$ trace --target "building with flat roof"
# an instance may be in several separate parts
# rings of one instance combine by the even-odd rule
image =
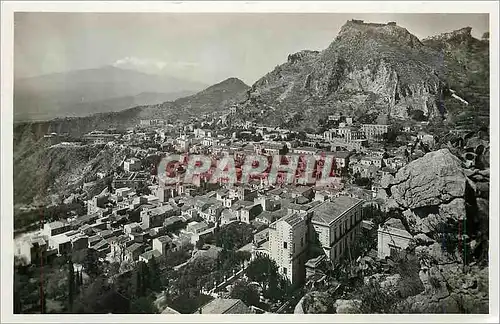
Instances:
[[[362,124],[361,129],[367,139],[372,140],[379,140],[381,136],[389,132],[390,127],[389,125],[379,124]]]
[[[312,243],[320,246],[328,258],[336,264],[346,252],[350,253],[350,249],[354,243],[356,236],[361,233],[363,214],[362,206],[364,201],[359,199],[345,196],[340,196],[329,201],[325,201],[312,209],[311,228],[311,239],[316,238]]]
[[[66,232],[70,230],[71,228],[69,224],[65,222],[58,221],[54,221],[54,222],[44,224],[43,233],[45,235],[49,237],[61,234]]]
[[[161,236],[154,239],[153,238],[152,244],[153,250],[154,250],[158,251],[161,255],[165,255],[166,253],[169,249],[171,245],[173,245],[172,239],[169,236],[165,235],[166,236]]]
[[[141,167],[141,160],[140,160],[136,158],[132,158],[124,161],[123,167],[126,172],[135,172],[140,171]]]
[[[400,220],[395,218],[391,218],[378,228],[378,246],[377,251],[378,257],[382,259],[388,256],[393,257],[397,256],[400,251],[408,247],[413,237],[406,229]]]
[[[25,265],[36,263],[43,259],[48,249],[47,238],[43,236],[38,235],[24,238],[17,246],[16,255],[20,257],[23,261]]]

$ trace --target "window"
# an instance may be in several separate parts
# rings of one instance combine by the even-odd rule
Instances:
[[[335,247],[334,252],[334,261],[337,257],[337,250]]]
[[[353,226],[354,225],[353,216],[352,214],[350,217],[351,226]]]
[[[401,250],[401,248],[397,246],[393,245],[389,245],[390,249],[390,256],[393,257],[397,257],[399,254]]]
[[[350,240],[353,241],[353,232],[351,232],[350,236]]]
[[[286,249],[287,249],[287,242],[283,242],[283,248]]]
[[[292,246],[292,253],[295,253],[295,243],[293,243]]]
[[[304,243],[304,239],[302,236],[301,238],[301,246],[302,248]]]
[[[283,272],[286,276],[287,272],[287,268],[285,267],[283,267]]]

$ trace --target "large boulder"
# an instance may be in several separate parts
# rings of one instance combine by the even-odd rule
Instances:
[[[438,205],[445,202],[448,202],[455,198],[463,197],[465,193],[467,180],[462,167],[462,162],[447,149],[443,149],[425,154],[422,158],[413,161],[397,172],[394,183],[390,188],[392,197],[402,209],[411,209],[433,205]]]
[[[337,314],[354,314],[359,313],[360,305],[361,307],[361,302],[358,300],[349,300],[339,299],[335,301],[334,305],[336,309]]]
[[[330,295],[326,292],[312,291],[314,292],[307,293],[304,297],[302,302],[302,306],[304,313],[309,314],[326,314],[324,313],[330,314],[335,313],[335,307],[332,299]]]
[[[399,311],[404,312],[435,313],[488,313],[489,302],[488,295],[489,282],[488,281],[488,268],[480,268],[476,266],[465,268],[456,264],[446,264],[424,269],[420,271],[420,278],[425,288],[423,292],[415,296],[411,296],[401,303]],[[407,306],[402,310],[402,306]]]

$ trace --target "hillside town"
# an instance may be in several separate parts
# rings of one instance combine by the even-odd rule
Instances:
[[[488,314],[490,298],[490,145],[489,110],[489,32],[481,26],[482,38],[474,37],[469,27],[437,35],[407,30],[401,22],[374,23],[351,18],[321,42],[330,45],[321,51],[304,50],[284,57],[284,63],[257,71],[250,86],[227,73],[245,74],[224,49],[224,63],[184,62],[183,69],[202,71],[201,65],[210,65],[207,75],[196,82],[127,68],[130,63],[170,70],[170,64],[127,57],[99,69],[81,69],[75,66],[67,72],[25,78],[17,83],[18,116],[32,116],[13,124],[13,231],[14,243],[13,310],[15,314],[417,314],[425,313]],[[145,35],[161,30],[161,36],[176,32],[178,25],[152,29],[148,20],[120,22],[124,29],[137,24]],[[136,50],[136,39],[116,29],[117,45]],[[215,50],[203,47],[186,49],[184,55]],[[163,46],[163,41],[145,41],[146,47]],[[94,34],[87,23],[74,28]],[[97,37],[111,37],[115,32],[98,33]],[[26,32],[24,44],[31,44],[30,33]],[[189,39],[186,48],[199,42]],[[80,44],[68,36],[68,43]],[[219,20],[210,23],[220,28]],[[487,14],[479,20],[488,22]]]
[[[340,265],[364,258],[383,260],[408,246],[412,237],[396,219],[391,218],[380,224],[376,218],[380,211],[379,201],[382,176],[393,175],[412,160],[433,149],[434,137],[423,131],[425,124],[398,129],[397,134],[406,145],[392,145],[388,136],[397,133],[388,125],[357,124],[352,117],[330,116],[327,123],[332,127],[322,134],[297,133],[287,129],[266,127],[248,123],[231,125],[231,115],[236,114],[236,106],[226,115],[209,116],[187,123],[170,124],[163,120],[143,120],[134,128],[121,133],[114,129],[86,133],[80,141],[66,142],[64,136],[54,133],[45,136],[52,146],[90,145],[108,147],[119,146],[128,150],[128,155],[112,173],[96,172],[96,180],[107,179],[108,184],[102,192],[83,201],[85,208],[81,215],[70,210],[68,218],[40,220],[41,229],[21,236],[16,243],[16,258],[24,265],[48,264],[62,258],[69,258],[85,279],[91,275],[83,264],[93,257],[96,264],[116,267],[114,272],[107,272],[108,281],[127,274],[140,263],[163,259],[176,271],[189,267],[202,258],[220,259],[221,254],[231,252],[241,258],[218,278],[200,283],[198,294],[206,295],[208,303],[197,305],[195,312],[221,313],[284,312],[293,301],[286,298],[266,298],[261,287],[257,307],[231,297],[231,287],[241,280],[251,282],[245,271],[256,260],[266,258],[275,264],[277,273],[293,291],[299,291],[306,285],[316,285],[325,281],[324,266],[330,266],[333,270]],[[313,156],[317,159],[323,154],[333,157],[331,173],[338,181],[325,184],[296,182],[292,184],[270,183],[263,177],[254,178],[244,184],[209,181],[209,174],[198,175],[191,183],[164,184],[158,176],[157,163],[162,157],[174,153],[201,153],[207,155],[215,162],[229,156],[241,161],[246,155],[281,156]],[[359,251],[360,237],[372,237],[371,249]],[[155,302],[162,302],[169,287],[162,287]],[[159,307],[159,312],[179,311],[166,304]],[[79,201],[84,194],[68,193],[68,199]],[[224,237],[235,231],[243,237]],[[186,164],[179,163],[176,170],[186,169]]]

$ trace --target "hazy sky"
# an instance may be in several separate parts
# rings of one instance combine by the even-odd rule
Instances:
[[[304,49],[323,50],[333,41],[343,24],[349,19],[363,19],[368,22],[382,22],[395,21],[420,38],[470,26],[475,37],[480,38],[483,33],[489,30],[488,14],[279,14],[237,14],[129,13],[15,13],[14,55],[15,77],[19,78],[49,73],[111,65],[135,69],[151,73],[161,73],[211,84],[233,76],[241,79],[250,85],[277,65],[286,61],[287,55]]]

